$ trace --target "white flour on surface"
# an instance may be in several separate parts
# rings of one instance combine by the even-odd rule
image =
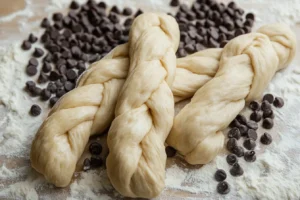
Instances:
[[[238,159],[244,170],[244,176],[236,178],[232,177],[229,173],[230,166],[225,161],[226,152],[220,155],[211,163],[202,167],[198,166],[188,166],[177,158],[168,160],[168,167],[166,171],[166,189],[158,199],[212,199],[299,199],[300,195],[299,185],[300,181],[300,174],[299,170],[300,162],[299,154],[300,150],[300,115],[299,111],[300,103],[300,63],[298,58],[287,70],[277,73],[266,91],[285,98],[285,106],[280,109],[275,109],[275,127],[268,132],[274,137],[272,145],[266,146],[260,144],[257,148],[257,160],[253,163],[247,163],[242,159]],[[25,67],[33,50],[25,52],[20,49],[20,41],[5,47],[0,47],[0,199],[106,199],[122,199],[110,184],[105,170],[92,170],[88,172],[81,172],[70,186],[64,189],[58,189],[47,183],[43,177],[37,173],[30,167],[29,154],[31,142],[38,128],[47,114],[45,105],[42,115],[32,118],[28,113],[30,106],[34,103],[44,106],[37,98],[29,97],[24,90],[25,82],[30,79],[25,75]],[[277,22],[283,22],[293,26],[299,23],[300,17],[300,0],[236,0],[237,4],[248,12],[250,11],[256,14],[256,29],[263,24]],[[24,33],[21,38],[25,38],[32,29],[36,30],[41,20],[28,23],[28,18],[32,17],[37,9],[49,16],[54,12],[63,10],[69,6],[70,0],[50,0],[46,7],[39,6],[32,0],[28,0],[25,10],[0,18],[0,22],[8,21],[18,16],[23,17],[19,24]],[[168,7],[169,0],[151,0],[147,1],[129,0],[105,0],[109,5],[116,4],[121,8],[128,6],[136,8],[140,7],[147,11],[154,10],[174,13],[176,9]],[[225,196],[217,195],[216,190],[217,183],[213,178],[216,169],[223,169],[228,172],[227,180],[231,187],[231,192]],[[261,128],[259,134],[264,133]],[[77,1],[83,4],[84,0]]]

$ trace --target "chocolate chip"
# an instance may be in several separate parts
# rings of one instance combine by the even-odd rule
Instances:
[[[244,158],[246,162],[254,162],[256,159],[255,151],[248,151],[246,152],[245,153]]]
[[[75,58],[79,59],[81,57],[82,53],[79,47],[77,46],[73,46],[71,49],[72,54],[74,57]]]
[[[41,27],[43,28],[47,28],[51,26],[50,21],[46,18],[44,18],[41,23]]]
[[[273,95],[268,93],[269,94],[265,94],[263,98],[263,101],[268,101],[271,105],[274,101],[274,96]]]
[[[267,129],[271,129],[273,127],[274,123],[273,124],[273,119],[269,118],[266,118],[264,119],[262,124],[263,128]]]
[[[228,42],[229,41],[222,41],[220,44],[220,48],[224,48]]]
[[[55,105],[59,98],[55,97],[52,97],[49,101],[50,106],[53,107]]]
[[[227,177],[226,172],[222,169],[218,169],[215,174],[214,176],[216,181],[220,182],[225,180]]]
[[[242,124],[237,128],[239,128],[241,135],[241,136],[245,136],[248,130],[248,127],[246,125],[242,125]]]
[[[241,29],[237,29],[234,33],[235,37],[245,34],[244,30],[240,28]]]
[[[230,138],[227,142],[227,149],[230,151],[234,150],[232,149],[237,146],[237,140],[234,138]]]
[[[29,36],[28,41],[32,43],[34,43],[39,39],[31,33]]]
[[[32,90],[33,91],[30,91],[33,96],[39,96],[41,94],[42,90],[41,88],[35,86]]]
[[[32,65],[28,65],[30,66],[27,66],[26,71],[27,75],[32,76],[36,75],[37,73],[37,67]]]
[[[52,71],[49,76],[49,80],[54,81],[58,80],[61,76],[56,72],[54,71]]]
[[[73,59],[68,59],[67,62],[67,67],[69,68],[73,68],[77,65],[77,61]]]
[[[43,61],[48,62],[52,62],[52,55],[48,53],[44,58]]]
[[[33,54],[33,56],[38,58],[43,56],[44,55],[44,51],[43,50],[39,48],[35,48],[35,50]]]
[[[36,116],[40,115],[41,111],[41,110],[40,106],[39,106],[35,104],[31,106],[30,113],[32,116]]]
[[[137,12],[136,12],[134,16],[136,17],[144,13],[143,12],[143,11],[139,9],[138,10]]]
[[[92,63],[99,60],[99,54],[94,54],[90,56],[89,57],[89,62]]]
[[[70,5],[70,8],[73,9],[77,9],[81,6],[75,1],[72,1]]]
[[[26,88],[28,91],[32,91],[35,86],[36,86],[35,82],[31,81],[27,81],[26,84]]]
[[[268,101],[264,100],[261,105],[261,109],[262,111],[269,110],[271,109],[271,105]]]
[[[42,83],[46,83],[48,80],[48,76],[46,74],[42,73],[41,73],[38,78],[37,82],[41,84]]]
[[[256,111],[260,110],[260,104],[256,101],[252,101],[251,103],[250,101],[249,107],[251,110]]]
[[[217,192],[220,194],[228,194],[230,192],[230,188],[229,184],[225,181],[218,183],[217,188]]]
[[[235,127],[231,129],[228,133],[228,137],[230,138],[234,138],[238,140],[239,140],[241,136],[240,131],[237,127]]]
[[[58,69],[58,70],[61,75],[65,75],[67,70],[67,69],[66,65],[60,65]]]
[[[86,158],[84,161],[83,166],[83,170],[86,171],[90,169],[91,167],[91,163],[90,159]]]
[[[66,76],[68,80],[73,81],[77,78],[77,73],[73,70],[72,69],[68,69],[66,73]]]
[[[227,155],[226,160],[229,165],[232,165],[236,163],[237,162],[237,158],[236,155],[232,154],[228,154],[230,155]]]
[[[244,155],[244,151],[243,147],[239,146],[235,146],[231,151],[232,153],[239,157],[242,157]]]
[[[62,13],[54,13],[52,18],[54,22],[55,21],[59,21],[62,20],[63,16]]]
[[[195,47],[191,44],[186,45],[184,48],[186,51],[186,52],[190,53],[190,54],[195,52]]]
[[[67,81],[64,83],[64,87],[66,91],[66,92],[70,91],[75,88],[75,84],[69,81]]]
[[[251,129],[249,129],[247,133],[247,138],[250,138],[254,140],[255,141],[256,141],[258,136],[257,137],[257,132],[255,130]]]
[[[255,19],[255,15],[252,13],[247,13],[245,17],[246,19],[250,19],[254,21]]]
[[[241,125],[238,121],[237,119],[234,119],[230,124],[229,126],[233,128],[234,127],[240,127]]]
[[[256,122],[259,122],[262,118],[262,114],[260,112],[256,111],[255,110],[252,114],[251,112],[250,119]]]
[[[165,148],[165,150],[167,157],[174,157],[176,154],[176,149],[172,148],[174,147],[168,146]]]
[[[253,138],[249,138],[245,140],[243,144],[244,147],[249,150],[253,150],[256,146],[255,140],[251,139]]]
[[[236,164],[233,164],[232,168],[230,170],[230,174],[233,176],[239,176],[243,175],[244,171],[238,163],[234,163]]]
[[[257,130],[258,129],[258,125],[255,121],[250,120],[247,122],[247,126],[250,130],[251,129]]]
[[[265,110],[263,113],[263,118],[269,118],[274,119],[275,115],[274,116],[273,110],[269,109],[271,110]]]
[[[123,15],[126,16],[130,16],[132,13],[132,9],[128,7],[125,7],[123,10]]]
[[[56,93],[57,87],[55,83],[54,82],[50,82],[47,86],[47,90],[51,92],[52,93]]]
[[[22,44],[21,48],[24,50],[29,50],[31,47],[31,43],[28,41],[24,41]]]
[[[252,21],[254,20],[248,19],[244,22],[244,26],[247,26],[252,27],[254,22]]]
[[[265,145],[267,145],[271,144],[272,140],[272,136],[268,133],[265,133],[261,136],[260,141],[261,143]]]
[[[179,6],[180,3],[179,0],[171,0],[170,5],[170,6],[175,7]]]
[[[51,95],[51,92],[49,90],[45,89],[43,89],[41,93],[41,99],[45,101],[50,99]]]
[[[51,39],[50,38],[49,34],[46,33],[42,35],[41,38],[41,42],[45,43],[45,44],[49,42],[50,42]]]
[[[280,108],[284,106],[284,100],[280,97],[276,97],[273,103],[274,106],[278,108]]]
[[[57,88],[56,97],[58,97],[59,98],[63,96],[66,92],[64,88],[59,88],[58,90]]]
[[[247,121],[246,117],[240,114],[239,113],[236,117],[236,118],[238,121],[240,123],[244,125],[248,124],[247,123]]]
[[[91,158],[91,167],[96,168],[101,167],[103,164],[104,163],[102,158],[98,156],[94,156],[94,154]]]
[[[97,142],[94,142],[90,144],[89,147],[89,152],[93,155],[100,155],[102,151],[102,146],[101,144]]]
[[[58,21],[56,22],[55,22],[53,26],[58,30],[62,30],[64,26],[63,27],[63,22],[62,21]]]
[[[36,66],[37,68],[38,64],[38,60],[35,58],[30,58],[29,63],[29,65]]]
[[[245,32],[246,33],[250,33],[251,31],[251,27],[247,26],[244,26],[243,29]]]

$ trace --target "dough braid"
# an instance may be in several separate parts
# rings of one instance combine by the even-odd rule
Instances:
[[[93,64],[83,75],[80,79],[76,88],[63,96],[52,109],[47,118],[40,127],[32,144],[30,157],[32,167],[45,176],[48,181],[59,187],[64,187],[68,185],[71,180],[76,167],[76,163],[83,152],[90,136],[103,133],[108,128],[114,117],[114,112],[118,95],[127,75],[129,67],[128,50],[128,43],[117,47],[103,59]],[[177,68],[172,90],[176,102],[193,96],[197,90],[214,76],[217,70],[222,49],[208,49],[177,60]]]
[[[150,198],[157,196],[164,188],[166,156],[164,142],[173,124],[174,112],[174,100],[170,86],[171,87],[175,77],[176,61],[176,57],[175,53],[178,47],[179,39],[179,29],[175,19],[165,14],[150,14],[150,13],[138,17],[132,25],[129,42],[130,47],[129,52],[130,62],[129,73],[118,98],[115,113],[115,118],[108,133],[108,137],[107,141],[109,150],[109,154],[107,158],[107,171],[111,182],[117,191],[124,196]]]
[[[190,164],[205,164],[211,161],[223,147],[224,143],[224,136],[222,132],[243,108],[245,106],[245,102],[260,98],[263,92],[274,75],[276,71],[285,68],[291,61],[295,55],[296,41],[296,37],[289,27],[278,24],[264,26],[258,30],[258,33],[252,33],[240,36],[230,41],[223,50],[218,70],[215,77],[196,92],[190,103],[183,108],[175,118],[173,128],[167,139],[167,143],[177,149],[185,158]]]

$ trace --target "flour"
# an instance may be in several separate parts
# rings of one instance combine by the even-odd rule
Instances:
[[[185,199],[189,198],[217,199],[299,199],[300,195],[299,185],[300,179],[299,167],[300,163],[299,155],[300,151],[300,115],[299,111],[300,103],[300,63],[298,58],[287,70],[277,73],[269,86],[267,91],[284,98],[286,104],[283,108],[275,110],[275,126],[270,132],[274,140],[271,145],[265,146],[260,144],[257,148],[257,160],[253,163],[247,163],[242,159],[238,159],[245,172],[242,177],[234,178],[228,173],[227,181],[231,186],[231,192],[225,196],[217,195],[216,190],[217,182],[212,178],[217,169],[223,169],[228,172],[230,167],[226,162],[226,152],[221,153],[212,163],[204,166],[189,166],[179,157],[168,159],[166,173],[166,188],[158,199]],[[46,116],[49,109],[36,98],[29,97],[24,90],[25,81],[32,79],[24,74],[25,67],[33,50],[25,52],[20,49],[21,42],[19,41],[7,47],[0,47],[0,198],[25,199],[115,199],[121,198],[111,185],[104,169],[79,172],[69,187],[58,190],[30,167],[29,155],[31,142],[38,128]],[[255,13],[257,21],[254,28],[257,28],[264,24],[276,22],[282,22],[292,25],[299,23],[300,17],[300,0],[250,0],[236,0],[237,4],[246,10]],[[168,7],[169,0],[151,0],[147,1],[123,0],[105,0],[108,5],[116,4],[121,8],[128,6],[135,8],[142,7],[145,11],[155,10],[174,13],[176,9]],[[8,21],[18,16],[23,17],[19,24],[24,33],[23,38],[30,32],[39,26],[40,21],[27,22],[29,18],[33,16],[37,9],[31,0],[27,0],[25,9],[8,16],[0,18],[0,22]],[[62,11],[69,6],[70,0],[50,0],[48,5],[38,11],[46,13],[50,16],[53,12]],[[37,117],[30,117],[27,112],[33,103],[40,104],[43,108],[43,114]],[[260,136],[265,131],[260,128],[259,132]],[[86,1],[79,0],[79,4]],[[41,31],[35,32],[38,36]],[[249,111],[244,112],[249,116]]]

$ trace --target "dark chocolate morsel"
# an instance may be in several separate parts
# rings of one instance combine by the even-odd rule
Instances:
[[[100,155],[102,151],[102,145],[100,143],[96,142],[92,142],[89,146],[89,150],[92,155]]]
[[[41,110],[40,106],[39,106],[35,104],[31,106],[30,113],[32,116],[36,116],[40,115],[41,111]]]
[[[249,129],[247,133],[247,138],[250,138],[254,140],[255,141],[256,141],[258,136],[256,131],[252,129]]]
[[[253,138],[248,138],[244,141],[243,145],[246,149],[251,150],[253,150],[256,146],[255,140],[251,139]]]
[[[230,192],[230,188],[229,184],[225,181],[218,183],[217,188],[217,192],[220,194],[228,194]]]
[[[165,150],[167,157],[174,157],[176,154],[176,149],[172,148],[174,147],[168,146],[165,148]]]
[[[263,111],[272,109],[271,108],[271,104],[266,100],[264,100],[261,105],[261,110]]]
[[[273,103],[274,106],[278,108],[280,108],[284,106],[284,100],[280,97],[276,97]]]
[[[237,128],[239,128],[241,135],[241,136],[245,136],[248,130],[248,127],[245,125],[241,125]]]
[[[230,170],[230,174],[233,176],[239,176],[243,175],[244,171],[238,163],[234,163],[236,164],[233,164],[232,168]]]
[[[267,145],[271,144],[272,140],[272,136],[268,133],[265,133],[261,136],[260,141],[261,143],[265,145]]]
[[[243,147],[239,146],[235,146],[231,151],[232,153],[239,157],[242,157],[244,155],[244,151]]]
[[[220,182],[225,180],[227,177],[227,176],[226,172],[222,169],[218,169],[215,174],[214,176],[216,181]]]
[[[32,76],[36,75],[37,73],[37,67],[32,65],[30,65],[26,67],[26,71],[27,75]]]
[[[44,51],[43,50],[39,48],[35,48],[35,50],[33,54],[33,56],[38,58],[43,56],[44,55]]]
[[[235,148],[237,145],[237,140],[234,138],[230,138],[227,142],[227,149],[230,151],[234,150],[232,149]]]
[[[247,127],[250,129],[258,130],[256,129],[258,129],[258,125],[255,121],[251,120],[250,119],[247,123]]]
[[[272,94],[268,93],[269,94],[265,94],[263,98],[263,101],[265,101],[265,100],[269,102],[271,105],[274,101],[274,96]]]
[[[237,127],[235,127],[231,129],[228,133],[228,137],[230,138],[234,138],[238,140],[239,140],[241,136],[240,131]]]
[[[246,117],[240,114],[239,113],[236,117],[236,118],[238,121],[240,123],[244,125],[248,124],[247,123],[247,121]]]
[[[53,107],[59,99],[58,97],[52,97],[49,101],[50,106]]]
[[[232,165],[237,162],[237,158],[235,154],[229,154],[228,156],[227,154],[226,160],[229,165]]]
[[[274,123],[272,118],[266,118],[264,119],[262,124],[263,128],[267,129],[271,129],[273,127]]]
[[[263,118],[269,118],[274,119],[275,115],[274,116],[273,110],[269,109],[271,110],[265,110],[263,113]]]
[[[104,162],[102,158],[98,156],[92,156],[91,159],[91,167],[96,168],[97,168],[102,166]]]
[[[252,101],[251,103],[250,101],[249,107],[251,110],[256,111],[260,110],[260,104],[256,101]]]
[[[250,162],[254,162],[256,159],[255,151],[252,150],[250,151],[245,152],[245,153],[244,157],[245,161]]]
[[[31,47],[31,43],[28,41],[24,41],[22,44],[21,48],[24,50],[29,50]]]
[[[255,111],[251,113],[250,118],[252,120],[256,122],[258,122],[262,119],[262,115],[259,111]]]

